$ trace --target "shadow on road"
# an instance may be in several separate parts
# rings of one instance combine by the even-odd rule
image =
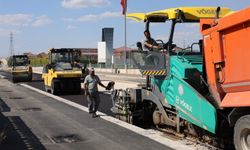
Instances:
[[[1,99],[3,98],[0,98],[0,112],[10,112],[11,110],[9,106]]]
[[[29,128],[23,121],[19,116],[4,116],[3,112],[10,112],[10,108],[0,97],[0,149],[3,150],[28,150],[32,149],[37,150],[45,150],[45,148],[38,139]]]

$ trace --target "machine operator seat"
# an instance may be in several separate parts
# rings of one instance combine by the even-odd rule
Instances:
[[[142,43],[141,42],[137,42],[136,44],[138,49],[138,51],[143,51]]]

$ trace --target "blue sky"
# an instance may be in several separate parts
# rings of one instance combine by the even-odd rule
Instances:
[[[18,54],[29,51],[34,53],[45,52],[52,47],[60,48],[63,47],[84,47],[97,48],[97,42],[101,40],[101,29],[104,27],[114,27],[114,47],[119,47],[123,45],[124,37],[124,19],[121,12],[120,0],[0,0],[0,57],[8,56],[9,52],[9,34],[11,30],[14,34],[14,45],[15,53]],[[146,12],[173,7],[190,6],[221,6],[228,7],[234,10],[239,10],[250,6],[250,0],[128,0],[128,12]],[[184,28],[180,26],[176,33],[176,43],[186,45],[189,41],[199,39],[198,26],[192,25],[193,26],[184,25]],[[128,46],[134,47],[134,44],[138,41],[143,40],[143,36],[144,24],[131,21],[128,21],[128,28],[127,32],[128,38]],[[158,25],[152,26],[151,34],[156,39],[160,38],[165,40],[167,37],[169,25]],[[185,40],[181,38],[185,36]]]

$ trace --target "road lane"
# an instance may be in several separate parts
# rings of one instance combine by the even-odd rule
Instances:
[[[112,103],[111,98],[109,94],[106,94],[101,92],[100,95],[101,100],[100,105],[98,110],[101,112],[102,112],[111,116],[115,116],[114,115],[110,110],[111,106],[112,108]],[[26,84],[41,90],[44,91],[46,91],[45,90],[41,74],[39,74],[33,73],[33,78],[31,82],[18,82],[21,83],[26,83]],[[69,100],[76,103],[87,107],[87,100],[86,96],[83,95],[83,93],[80,95],[58,95],[61,97]],[[9,80],[11,76],[11,74],[10,73],[1,71],[0,74],[7,77]]]
[[[191,149],[195,149],[195,147],[197,146],[188,144],[190,146],[185,146],[190,142],[183,140],[177,140],[177,141],[169,139],[167,135],[163,133],[155,131],[156,130],[147,129],[143,131],[141,131],[137,129],[130,129],[134,127],[130,127],[127,125],[123,126],[118,123],[114,120],[115,121],[111,121],[112,122],[130,130],[134,132],[154,140],[168,147],[166,148],[167,150],[170,146],[171,147],[175,149],[186,149],[186,150]],[[113,116],[114,117],[113,113],[109,109],[113,106],[112,105],[111,99],[109,94],[102,93],[101,96],[101,103],[99,109],[99,111],[108,115],[112,117]],[[60,95],[60,97],[75,103],[85,107],[87,106],[87,101],[85,96],[83,95]],[[44,88],[42,79],[40,74],[35,74],[34,72],[33,81],[31,82],[23,82],[23,83],[40,90],[45,91]],[[4,73],[0,71],[0,76],[1,74],[3,75],[8,76],[11,75],[5,72]],[[126,84],[126,81],[125,83],[125,88],[127,85],[133,87],[137,84],[131,85],[131,83]],[[122,86],[124,83],[125,82],[120,82]],[[107,121],[110,121],[109,118]],[[85,110],[86,112],[86,107]]]
[[[0,108],[9,108],[7,109],[0,109],[6,118],[9,125],[9,133],[6,140],[0,145],[0,149],[7,150],[15,149],[24,150],[32,149],[41,150],[49,149],[54,150],[80,150],[85,149],[96,150],[109,149],[132,150],[156,149],[163,150],[170,150],[171,148],[158,142],[110,122],[100,118],[93,118],[86,112],[58,101],[53,98],[46,96],[23,87],[18,84],[13,84],[4,79],[0,79]]]

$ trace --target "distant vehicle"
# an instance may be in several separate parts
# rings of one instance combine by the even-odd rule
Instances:
[[[67,48],[55,49],[53,48],[49,50],[48,54],[49,58],[49,62],[43,69],[42,77],[44,81],[44,85],[45,89],[48,93],[49,90],[52,94],[59,94],[63,92],[68,92],[76,94],[80,94],[81,92],[81,80],[83,80],[86,67],[86,66],[83,67],[80,63],[80,58],[81,54],[80,50]]]
[[[21,81],[32,81],[32,67],[30,65],[30,61],[27,55],[14,55],[9,58],[8,65],[9,65],[12,77],[12,81],[14,82]]]

